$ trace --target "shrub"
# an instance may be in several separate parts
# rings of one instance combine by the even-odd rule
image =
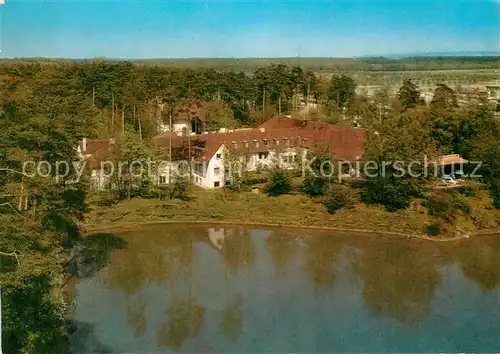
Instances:
[[[188,179],[177,178],[172,184],[169,189],[169,198],[172,199],[179,199],[185,201],[192,199],[189,195],[190,187],[190,183]]]
[[[269,181],[268,177],[262,176],[264,177],[259,177],[249,178],[243,179],[242,184],[247,185],[252,185],[266,183]]]
[[[315,196],[324,195],[327,187],[327,182],[325,179],[312,176],[309,176],[305,178],[300,187],[301,191],[307,195],[311,196]]]
[[[334,164],[329,154],[323,151],[313,151],[308,154],[307,158],[310,162],[308,166],[310,170],[302,184],[301,189],[304,193],[310,196],[315,196],[324,195],[331,178],[326,177],[325,174],[329,175],[333,172],[332,169]]]
[[[277,196],[290,193],[292,190],[292,185],[290,179],[284,170],[276,169],[271,172],[270,179],[268,183],[265,188],[265,193],[270,196]]]
[[[153,183],[149,180],[142,180],[139,185],[134,191],[133,193],[133,197],[138,197],[146,199],[155,198],[159,197],[158,196],[158,192],[155,187]]]
[[[426,231],[425,229],[426,234],[428,234],[432,236],[436,236],[440,234],[441,232],[441,225],[437,222],[436,222],[427,226]]]
[[[426,207],[429,215],[439,217],[448,222],[450,222],[455,219],[457,212],[463,212],[469,214],[471,211],[471,207],[463,197],[459,194],[450,193],[444,192],[439,192],[428,196],[426,200],[422,203],[424,207]]]
[[[365,181],[362,196],[363,201],[368,204],[379,204],[384,205],[385,209],[391,212],[409,207],[411,196],[417,194],[410,182],[406,181],[401,181],[397,185],[395,181],[388,178],[374,178]]]
[[[467,214],[471,214],[471,207],[463,196],[459,194],[453,194],[451,195],[452,207],[455,209],[463,212]]]
[[[494,183],[490,186],[490,193],[493,200],[493,206],[498,209],[500,209],[500,183],[498,182]]]
[[[475,197],[477,193],[477,188],[474,187],[469,185],[463,185],[465,186],[461,186],[456,189],[459,193],[467,197]]]
[[[99,195],[99,200],[98,198],[97,205],[100,206],[104,206],[108,207],[113,205],[117,203],[120,199],[118,193],[115,191],[108,191],[110,192],[105,192]]]
[[[454,215],[451,211],[451,204],[449,198],[446,198],[446,194],[436,194],[426,199],[428,200],[423,201],[422,205],[427,208],[428,214],[432,216],[439,217],[449,222],[454,219]]]
[[[330,214],[334,213],[338,210],[343,208],[347,208],[349,209],[354,207],[356,202],[356,198],[351,189],[345,186],[341,185],[333,184],[329,190],[323,204],[324,204]]]

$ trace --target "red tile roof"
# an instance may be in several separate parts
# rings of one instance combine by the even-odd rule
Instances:
[[[440,156],[438,158],[438,164],[441,165],[449,165],[456,164],[467,163],[468,161],[464,159],[458,154],[454,154],[450,155],[446,155]]]
[[[83,140],[79,142],[79,147],[82,154],[88,161],[88,166],[92,169],[100,169],[101,163],[109,159],[111,155],[111,149],[113,145],[113,139],[103,139],[97,140],[89,139],[85,139],[85,144]]]
[[[110,145],[110,139],[106,139],[96,140],[86,139],[85,145],[83,140],[79,142],[79,144],[80,150],[83,155],[88,155],[93,154],[97,151],[103,149],[109,149]]]
[[[286,117],[280,116],[275,117],[270,119],[258,126],[258,128],[272,129],[285,128],[297,128],[303,125],[303,121]]]
[[[191,145],[198,143],[204,145],[202,152],[196,159],[210,160],[222,144],[240,153],[250,153],[267,152],[271,150],[290,148],[301,146],[310,149],[317,147],[324,148],[335,158],[341,160],[354,161],[363,157],[364,153],[364,130],[342,126],[333,125],[322,122],[312,121],[303,122],[300,120],[288,118],[274,118],[254,129],[243,129],[221,133],[210,133],[191,136]],[[157,146],[169,147],[170,133],[166,132],[153,138],[153,144]],[[182,136],[172,136],[172,147],[187,146],[188,137]],[[258,146],[254,143],[258,141]]]
[[[97,169],[97,170],[101,168],[101,166],[104,161],[108,161],[111,159],[112,155],[111,148],[109,147],[105,147],[107,148],[103,148],[96,151],[87,158],[88,163],[88,167],[92,170]]]
[[[173,120],[188,120],[197,117],[202,121],[205,121],[206,111],[204,102],[199,100],[194,100],[187,105],[178,109],[176,114],[173,116]]]

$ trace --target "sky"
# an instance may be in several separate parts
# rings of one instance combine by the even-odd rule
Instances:
[[[290,57],[347,57],[421,52],[500,51],[500,0],[288,0],[274,1],[252,0],[245,1],[209,0],[7,0],[0,7],[1,36],[0,57],[33,57],[88,58],[101,57],[130,59],[137,58]]]

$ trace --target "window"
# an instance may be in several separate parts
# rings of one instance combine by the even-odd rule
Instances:
[[[267,159],[268,157],[268,153],[266,152],[262,153],[259,153],[259,159]]]
[[[219,175],[220,173],[220,169],[221,168],[217,167],[215,168],[214,169],[214,175]]]
[[[265,146],[269,146],[269,141],[266,139],[264,139],[264,144]]]
[[[215,183],[214,181],[214,187],[220,187],[220,181],[216,181]]]
[[[221,158],[221,154],[216,154],[216,158],[219,159]]]
[[[289,142],[288,138],[284,138],[285,144],[287,146],[289,146]]]
[[[249,147],[249,143],[248,142],[244,142],[245,149],[246,148],[248,148]]]
[[[275,141],[276,146],[279,146],[280,141],[277,139]]]
[[[159,179],[160,184],[165,184],[166,182],[166,176],[160,176]]]
[[[186,163],[181,163],[177,165],[177,166],[179,173],[184,174],[188,173],[189,169],[189,165]]]
[[[257,149],[259,146],[259,142],[255,140],[254,141],[254,145]]]
[[[195,167],[195,171],[199,174],[203,174],[204,173],[203,168],[204,167],[202,163],[197,163]]]

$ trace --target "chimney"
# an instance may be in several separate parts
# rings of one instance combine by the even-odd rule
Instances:
[[[259,127],[259,131],[262,133],[266,132],[265,131],[265,128],[261,127],[260,129]]]
[[[86,150],[87,146],[87,140],[84,136],[84,138],[82,138],[82,152],[83,154]]]

